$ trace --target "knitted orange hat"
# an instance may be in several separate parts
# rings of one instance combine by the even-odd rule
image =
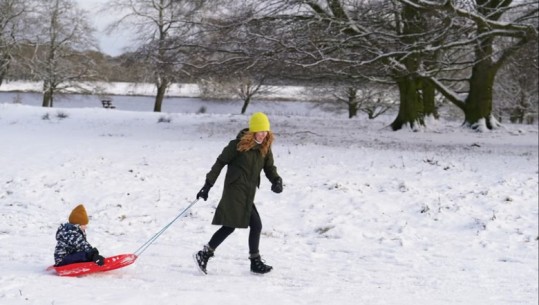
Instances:
[[[89,219],[87,215],[87,213],[83,205],[81,204],[79,205],[73,209],[69,217],[69,223],[73,224],[86,225],[89,223]]]

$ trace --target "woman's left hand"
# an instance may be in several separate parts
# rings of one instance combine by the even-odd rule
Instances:
[[[274,179],[273,184],[272,182],[271,190],[276,193],[281,193],[283,191],[283,187],[282,180],[279,176],[278,178]]]

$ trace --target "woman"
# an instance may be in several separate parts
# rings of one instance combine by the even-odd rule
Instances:
[[[254,204],[256,189],[260,183],[260,174],[262,169],[272,185],[271,190],[276,193],[281,193],[283,189],[282,180],[279,176],[275,167],[271,147],[274,137],[270,129],[270,123],[265,113],[257,112],[252,115],[249,121],[249,128],[241,130],[236,139],[232,140],[223,150],[207,175],[205,184],[197,195],[197,199],[202,198],[206,201],[210,189],[217,179],[223,167],[227,165],[227,170],[222,197],[215,212],[212,224],[222,226],[213,235],[207,245],[193,255],[201,271],[205,274],[208,260],[213,256],[216,248],[237,228],[250,228],[248,244],[249,244],[249,258],[251,262],[251,272],[263,274],[271,271],[272,267],[263,262],[259,253],[259,244],[262,225],[259,214]]]

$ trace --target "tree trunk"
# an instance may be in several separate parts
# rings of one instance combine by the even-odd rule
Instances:
[[[347,89],[348,99],[348,106],[349,118],[353,118],[353,117],[357,116],[358,108],[357,93],[357,89],[355,88],[351,87]]]
[[[249,104],[251,99],[251,95],[247,95],[245,99],[244,98],[244,103],[241,110],[241,114],[244,114],[245,113],[247,108]]]
[[[469,93],[466,99],[465,116],[465,124],[473,128],[479,127],[480,120],[484,119],[487,128],[490,129],[496,128],[499,124],[492,115],[493,95],[493,91],[494,79],[496,74],[496,70],[490,60],[485,60],[478,63],[473,67],[470,82],[470,88]]]
[[[421,89],[421,82],[419,77],[413,74],[419,69],[422,59],[419,54],[415,54],[399,59],[405,66],[408,74],[400,75],[396,78],[400,96],[399,112],[397,117],[391,125],[392,130],[399,130],[405,125],[409,125],[410,128],[415,129],[420,125],[424,127],[424,118],[422,101],[418,91]],[[416,35],[424,32],[426,28],[425,20],[421,12],[410,5],[405,4],[402,9],[401,13],[402,23],[402,39],[406,44],[411,45],[415,44],[417,39]]]
[[[0,60],[0,86],[2,85],[9,68],[10,63],[9,58],[3,58],[1,59]]]
[[[53,107],[53,99],[54,89],[49,85],[45,84],[44,86],[44,90],[42,103],[42,107]]]
[[[438,119],[439,117],[435,103],[435,87],[429,82],[421,82],[422,101],[423,109],[423,114],[425,117],[430,116],[434,117],[434,118]]]
[[[390,125],[393,131],[400,130],[405,125],[409,125],[413,130],[419,125],[424,126],[424,122],[422,113],[422,109],[418,93],[418,80],[411,76],[405,76],[396,81],[399,89],[400,100],[399,111],[397,118]]]
[[[466,99],[465,116],[465,124],[475,129],[482,128],[481,120],[485,120],[485,127],[488,129],[493,129],[499,126],[492,113],[494,80],[497,72],[503,63],[520,47],[524,45],[528,38],[524,37],[520,41],[509,48],[499,52],[494,49],[494,37],[487,35],[486,37],[480,38],[475,46],[475,59],[477,60],[472,69],[472,74],[470,78],[470,86],[469,93]],[[482,0],[477,2],[477,10],[482,15],[493,21],[498,21],[504,12],[506,7],[510,5],[512,1],[499,0],[495,1]],[[479,21],[476,35],[479,37],[492,30],[486,25]],[[494,62],[495,52],[498,59]]]
[[[154,108],[154,112],[161,112],[162,108],[162,106],[165,95],[168,85],[168,81],[164,80],[158,85],[157,86],[157,92],[155,100]]]
[[[356,102],[350,102],[348,105],[349,118],[351,119],[352,118],[357,116],[358,110],[358,103]]]

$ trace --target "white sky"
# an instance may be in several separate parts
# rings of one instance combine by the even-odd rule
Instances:
[[[122,54],[124,48],[129,47],[130,42],[129,41],[130,37],[128,32],[123,31],[114,33],[108,35],[103,31],[107,25],[114,20],[114,16],[101,13],[97,13],[103,4],[109,2],[106,0],[75,0],[79,5],[82,8],[88,11],[91,18],[91,21],[96,29],[95,35],[99,42],[101,51],[109,55],[116,56]]]

